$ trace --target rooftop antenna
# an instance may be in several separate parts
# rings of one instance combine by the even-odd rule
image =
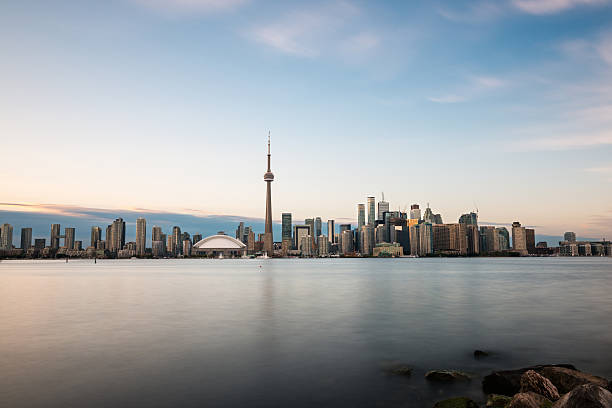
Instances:
[[[474,200],[474,205],[477,215],[479,211],[478,212],[478,208],[476,203]]]
[[[384,192],[382,192],[382,201],[384,202],[385,201],[384,198]]]

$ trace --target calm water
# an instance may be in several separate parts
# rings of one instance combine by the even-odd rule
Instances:
[[[480,387],[481,377],[493,369],[517,367],[538,363],[573,362],[578,368],[612,378],[612,259],[502,258],[492,259],[284,260],[161,260],[42,262],[0,262],[0,406],[21,407],[113,406],[146,407],[221,407],[266,406],[317,407],[432,406],[432,401],[463,394],[484,402]],[[426,383],[422,376],[428,369],[455,368],[473,373],[477,378],[469,384],[452,386]],[[411,378],[388,376],[384,368],[402,362],[415,368]],[[494,356],[476,361],[471,354],[477,348],[494,351]]]

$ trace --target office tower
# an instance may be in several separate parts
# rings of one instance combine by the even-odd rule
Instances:
[[[0,228],[0,249],[8,250],[12,249],[13,243],[13,226],[5,222]]]
[[[432,224],[435,224],[434,219],[434,215],[430,207],[429,208],[429,203],[427,203],[427,207],[424,212],[423,216],[423,220],[424,222],[428,222]]]
[[[299,250],[300,249],[301,241],[304,236],[311,236],[312,227],[309,225],[303,224],[305,225],[294,225],[293,229],[294,247],[294,248]]]
[[[384,214],[385,212],[389,212],[390,206],[389,208],[389,203],[384,200],[384,192],[382,195],[382,200],[378,202],[378,218],[376,219],[383,220],[384,220]]]
[[[423,223],[421,224],[415,224],[409,227],[409,238],[410,254],[414,256],[424,256],[433,253],[434,247],[434,237],[435,237],[432,225],[428,223]]]
[[[471,212],[469,214],[465,214],[461,215],[458,222],[461,224],[472,225],[477,225],[477,217],[478,219],[477,213]]]
[[[269,256],[273,256],[273,245],[274,241],[273,238],[272,215],[271,190],[271,184],[274,180],[274,176],[271,170],[270,136],[269,134],[268,137],[267,171],[264,175],[264,180],[266,183],[267,188],[266,193],[266,206],[265,225],[264,250]]]
[[[471,231],[469,235],[471,242],[471,248],[468,239],[468,229],[466,224],[448,224],[432,225],[433,244],[433,251],[437,253],[442,253],[466,256],[469,251],[476,251],[479,246],[478,244],[474,243],[474,239],[479,241],[479,235],[477,232]]]
[[[67,227],[66,229],[65,227],[64,242],[64,247],[68,250],[74,249],[75,237],[75,228],[71,228]]]
[[[110,251],[111,250],[112,236],[112,224],[111,224],[107,226],[105,236],[105,249]]]
[[[576,242],[576,236],[575,232],[565,232],[564,235],[564,241],[570,242],[572,243]]]
[[[153,241],[152,242],[152,255],[155,257],[161,257],[165,256],[165,246],[163,241],[159,240],[155,240]]]
[[[194,234],[192,238],[192,242],[194,245],[198,242],[202,240],[202,234]]]
[[[316,238],[314,234],[315,232],[315,222],[314,218],[310,218],[305,220],[304,224],[309,226],[310,227],[310,231],[309,234],[313,239],[313,241],[317,239]]]
[[[509,249],[510,239],[508,230],[504,227],[500,227],[495,229],[496,230],[496,234],[498,241],[498,247],[500,251],[504,251]]]
[[[467,243],[467,255],[478,255],[480,252],[480,234],[477,225],[468,224],[470,225],[466,225]]]
[[[372,255],[373,249],[375,245],[375,228],[369,224],[362,227],[361,236],[362,237],[361,242],[361,251],[362,255]]]
[[[434,214],[433,217],[433,224],[443,224],[443,223],[442,219],[441,214]]]
[[[184,239],[182,243],[182,250],[183,256],[189,257],[190,255],[191,257],[192,248],[192,244],[190,239]]]
[[[191,240],[191,237],[189,233],[187,232],[182,232],[181,237],[181,241],[187,240]],[[220,232],[220,234],[225,234],[222,232]]]
[[[376,226],[375,231],[375,243],[378,244],[382,243],[387,242],[386,239],[385,226],[381,224]]]
[[[123,249],[125,242],[125,223],[122,218],[118,218],[111,223],[110,238],[109,242],[108,235],[108,228],[107,231],[107,245],[108,249],[112,252],[116,252]]]
[[[327,256],[329,253],[329,247],[330,243],[326,235],[320,235],[318,241],[318,255],[321,256]]]
[[[525,228],[526,247],[528,254],[534,254],[536,253],[535,240],[535,230],[533,229]]]
[[[172,236],[173,243],[172,247],[173,251],[172,252],[174,256],[179,255],[182,251],[182,235],[181,230],[179,226],[174,226],[173,228],[171,238]]]
[[[291,242],[292,238],[292,214],[290,213],[282,213],[282,242],[287,242],[287,241]]]
[[[173,234],[169,234],[168,236],[167,234],[167,241],[166,250],[168,255],[171,256],[175,256],[176,254],[176,243],[175,238]]]
[[[299,250],[301,251],[302,256],[312,256],[312,242],[313,240],[311,235],[301,235],[300,238]]]
[[[144,256],[146,253],[146,222],[145,218],[139,217],[136,221],[136,256]]]
[[[480,226],[481,253],[494,253],[500,251],[499,242],[497,235],[496,228],[492,226]]]
[[[83,250],[82,249],[82,241],[80,240],[75,240],[73,245],[73,249],[79,251]]]
[[[353,252],[353,234],[350,228],[348,229],[343,230],[340,234],[341,238],[341,250],[342,254],[348,254]]]
[[[421,211],[418,204],[412,204],[410,208],[410,219],[420,221],[421,219]]]
[[[315,236],[314,234],[315,242],[319,243],[318,242],[318,239],[321,234],[322,236],[322,221],[321,217],[317,217],[315,218],[314,227],[315,227],[314,230]]]
[[[153,226],[152,229],[152,241],[162,241],[162,234],[163,236],[162,228],[158,226]]]
[[[361,232],[361,228],[365,225],[365,204],[358,204],[357,208],[358,210],[358,221],[357,230]]]
[[[41,250],[45,248],[46,244],[46,239],[42,238],[36,238],[34,241],[34,248]]]
[[[90,246],[94,248],[98,247],[97,246],[97,242],[101,240],[102,238],[102,231],[100,227],[98,226],[93,226],[92,228],[91,226]]]
[[[336,243],[337,241],[335,234],[335,221],[333,220],[328,220],[327,225],[327,231],[328,239],[330,244]]]
[[[32,245],[32,228],[22,228],[21,231],[21,246],[19,247],[25,251],[31,247]]]
[[[374,227],[376,220],[375,199],[376,198],[372,196],[368,196],[367,199],[368,213],[368,217],[367,224],[372,226]]]
[[[523,255],[527,254],[527,250],[526,233],[525,228],[521,226],[520,222],[512,222],[512,249],[522,254]]]
[[[52,224],[51,227],[50,245],[52,249],[58,249],[59,247],[60,233],[60,224]]]
[[[247,252],[252,254],[255,250],[255,236],[254,231],[250,228],[248,228],[247,243]]]
[[[236,230],[235,237],[237,239],[241,241],[242,242],[244,238],[244,222],[240,222],[239,225]]]

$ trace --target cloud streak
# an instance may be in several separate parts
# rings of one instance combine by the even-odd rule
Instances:
[[[175,14],[198,13],[204,14],[209,13],[231,11],[249,2],[251,0],[130,0],[133,2],[140,5],[154,10],[160,12]]]
[[[589,6],[602,5],[610,2],[608,0],[512,0],[512,4],[519,10],[530,14],[539,15],[552,14],[568,10],[575,7],[588,5]]]

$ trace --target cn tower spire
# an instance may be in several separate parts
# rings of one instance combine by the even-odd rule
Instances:
[[[274,248],[272,220],[271,190],[271,184],[274,180],[274,176],[271,170],[270,136],[270,131],[268,137],[267,169],[264,175],[264,180],[267,186],[266,191],[266,208],[265,223],[264,246],[264,250],[269,256],[273,255]]]

